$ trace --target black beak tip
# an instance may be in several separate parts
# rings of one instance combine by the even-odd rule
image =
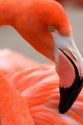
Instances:
[[[63,114],[68,110],[67,101],[67,89],[63,88],[60,87],[60,97],[59,110],[60,113]]]
[[[59,113],[62,114],[66,113],[68,111],[65,109],[59,108]]]
[[[62,115],[63,114],[68,110],[66,109],[65,108],[65,107],[60,105],[61,103],[59,105],[59,111]]]
[[[75,83],[69,88],[61,88],[60,86],[60,97],[59,110],[60,113],[63,114],[68,111],[75,101],[79,94],[83,86],[83,80],[79,80],[81,81]]]

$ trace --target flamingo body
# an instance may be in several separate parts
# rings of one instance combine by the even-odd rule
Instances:
[[[66,113],[62,115],[59,113],[57,109],[59,100],[59,92],[58,85],[60,81],[57,73],[55,73],[54,66],[54,65],[44,64],[46,65],[40,65],[32,67],[23,68],[23,66],[25,66],[26,62],[29,67],[30,65],[29,63],[28,65],[27,59],[26,59],[25,64],[21,65],[18,66],[19,61],[17,61],[17,65],[16,65],[15,72],[11,74],[11,72],[15,66],[13,62],[12,64],[12,58],[10,58],[11,63],[10,62],[8,65],[10,66],[10,64],[11,64],[11,69],[10,71],[4,67],[2,71],[8,72],[3,76],[0,75],[0,83],[4,83],[0,85],[0,90],[2,86],[2,90],[4,91],[1,91],[0,96],[0,121],[1,125],[19,125],[19,123],[22,125],[28,125],[26,124],[33,125],[53,125],[57,124],[57,125],[61,124],[68,125],[82,125],[83,123],[83,108],[82,104],[83,100],[83,92],[82,90],[77,100],[70,110]],[[19,57],[21,56],[20,54],[9,51],[9,55],[10,55],[13,57],[19,55]],[[6,62],[10,61],[8,59],[8,58],[5,58]],[[16,70],[17,66],[21,68],[18,70]],[[5,54],[7,52],[8,55],[8,50],[5,50]],[[0,50],[0,56],[2,52]],[[25,58],[25,57],[22,56],[22,58]],[[1,65],[0,68],[2,68]]]

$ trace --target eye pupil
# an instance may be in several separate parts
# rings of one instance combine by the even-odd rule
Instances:
[[[49,26],[49,31],[52,32],[56,31],[55,27],[53,26]]]

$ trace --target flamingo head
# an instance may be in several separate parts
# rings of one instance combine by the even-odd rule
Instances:
[[[53,0],[34,0],[36,1],[31,0],[34,2],[30,2],[28,7],[28,11],[25,7],[25,10],[21,13],[20,17],[22,18],[15,24],[17,24],[17,28],[18,30],[21,34],[34,48],[47,57],[56,63],[56,69],[60,78],[60,96],[59,111],[62,113],[66,112],[72,105],[73,103],[76,99],[82,87],[82,82],[81,77],[83,77],[82,65],[83,63],[82,58],[74,42],[72,32],[72,27],[69,20],[67,15],[63,7],[57,2]],[[20,20],[20,24],[19,22]]]

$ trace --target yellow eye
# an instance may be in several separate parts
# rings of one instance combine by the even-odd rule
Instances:
[[[52,32],[56,31],[56,28],[53,26],[49,26],[49,28],[48,28],[50,32]]]

